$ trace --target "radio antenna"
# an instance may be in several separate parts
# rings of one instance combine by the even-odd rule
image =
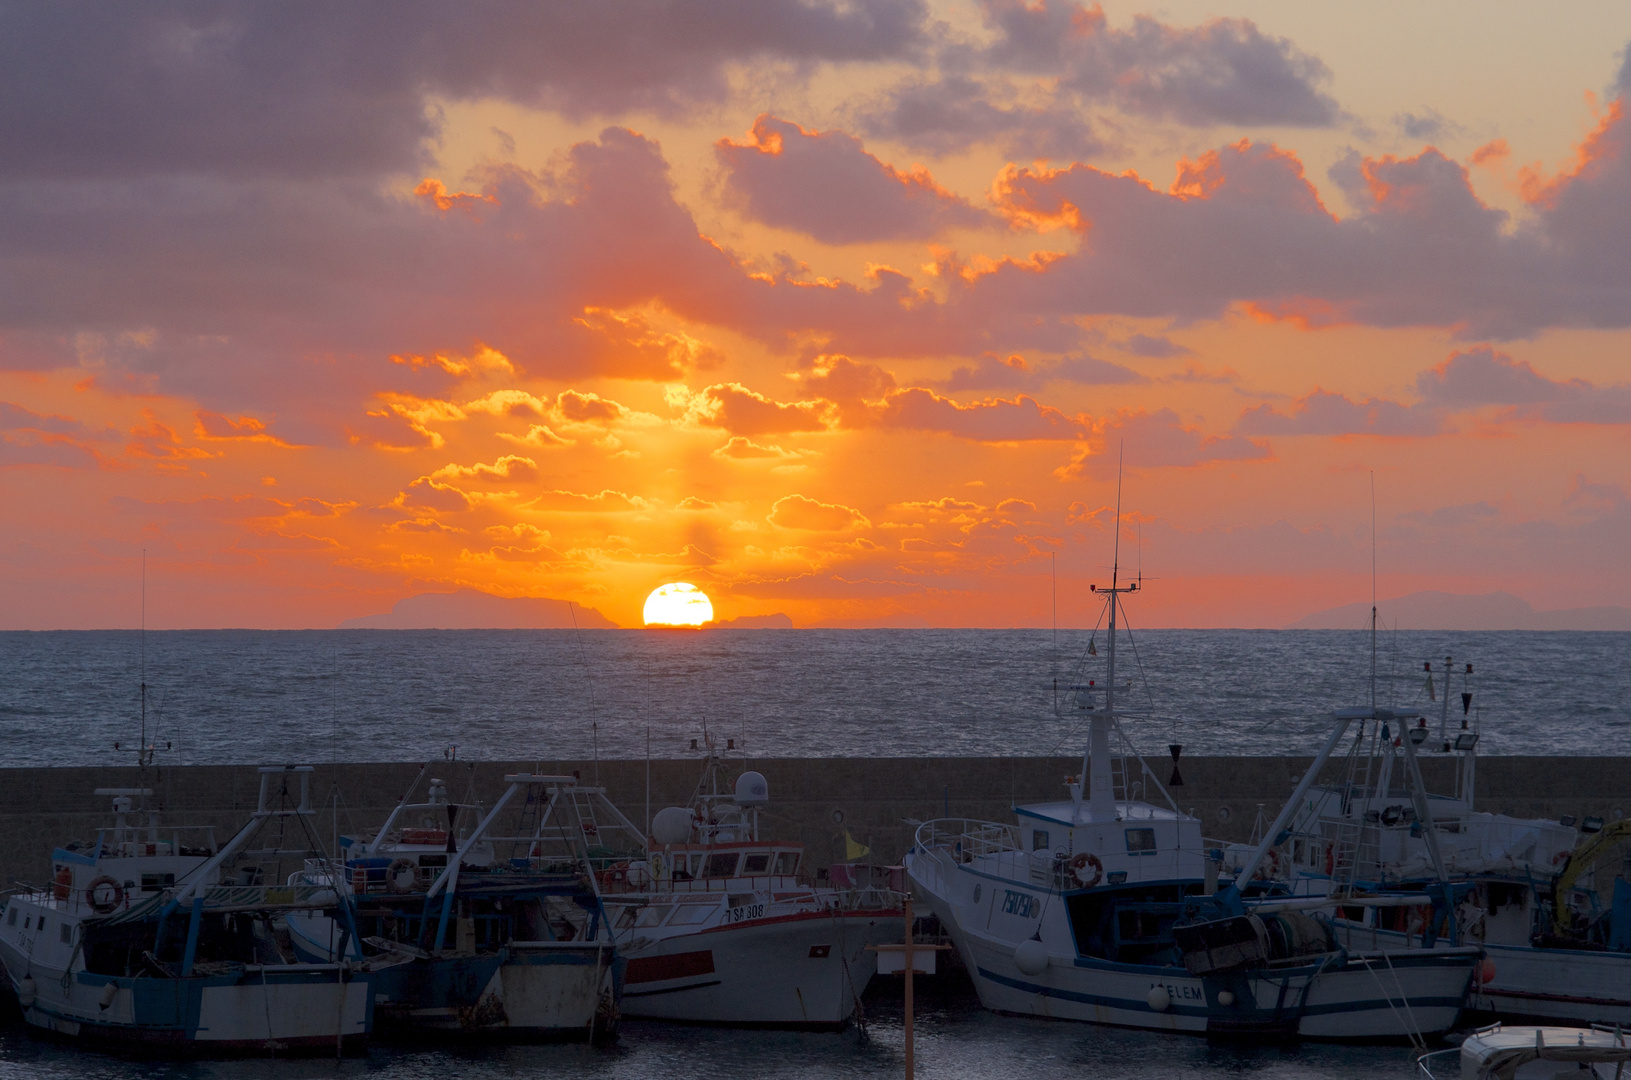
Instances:
[[[1371,707],[1373,715],[1376,709],[1377,663],[1377,542],[1375,480],[1374,469],[1370,473],[1372,561],[1371,647],[1371,670],[1370,687]]]

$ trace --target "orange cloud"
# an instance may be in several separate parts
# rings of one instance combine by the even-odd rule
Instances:
[[[219,414],[200,410],[195,413],[195,436],[210,440],[241,440],[266,443],[292,449],[294,445],[270,433],[262,420],[249,416],[241,416],[235,421]]]
[[[732,382],[711,385],[691,395],[687,403],[687,419],[692,423],[725,429],[735,434],[754,435],[823,431],[828,429],[827,416],[830,404],[820,400],[785,403],[775,401],[738,383]]]
[[[535,479],[537,475],[536,463],[532,459],[515,455],[503,455],[491,465],[480,463],[470,466],[451,464],[441,467],[430,474],[431,478],[442,481],[459,480],[516,480],[523,481]]]
[[[872,524],[859,510],[840,504],[823,502],[797,494],[783,496],[775,502],[767,519],[774,525],[784,529],[817,532],[840,533],[868,527]]]

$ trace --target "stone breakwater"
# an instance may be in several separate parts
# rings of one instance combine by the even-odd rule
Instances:
[[[771,803],[761,811],[761,835],[803,842],[812,868],[843,859],[846,835],[871,848],[871,862],[896,863],[910,844],[914,821],[946,816],[1012,821],[1013,804],[1064,798],[1063,779],[1079,770],[1080,758],[930,758],[756,759],[748,763],[769,780]],[[0,873],[6,886],[47,881],[51,847],[75,839],[91,839],[109,820],[109,797],[93,795],[94,788],[137,786],[137,770],[130,767],[0,768]],[[1476,808],[1523,817],[1596,816],[1612,819],[1631,812],[1631,757],[1488,757],[1477,764]],[[1312,760],[1306,757],[1185,757],[1180,765],[1184,785],[1171,789],[1177,805],[1201,817],[1205,836],[1223,841],[1246,840],[1260,811],[1271,820]],[[223,842],[254,810],[260,782],[255,766],[200,765],[155,768],[146,773],[149,801],[170,825],[212,825]],[[490,805],[502,791],[505,773],[579,774],[585,784],[598,783],[633,822],[644,822],[647,803],[647,761],[622,759],[599,761],[433,762],[428,775],[444,779],[453,798]],[[310,786],[319,836],[371,834],[412,782],[422,763],[317,764]],[[692,760],[654,760],[649,763],[651,811],[688,802],[701,770]],[[1426,783],[1434,791],[1450,790],[1452,759],[1428,752],[1422,762]],[[1150,758],[1150,766],[1164,783],[1172,769],[1169,760]]]

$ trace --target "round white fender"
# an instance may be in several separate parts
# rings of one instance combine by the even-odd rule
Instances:
[[[1156,986],[1151,988],[1147,996],[1148,1003],[1155,1012],[1164,1012],[1171,1006],[1171,995],[1164,986]]]
[[[1039,941],[1033,938],[1021,942],[1015,951],[1014,957],[1016,965],[1022,973],[1033,976],[1042,974],[1048,968],[1049,960],[1045,946]]]
[[[1220,1006],[1229,1007],[1233,1005],[1235,1001],[1235,996],[1231,991],[1223,990],[1217,994],[1217,1002]]]
[[[36,985],[32,977],[25,977],[18,986],[18,996],[19,1002],[24,1009],[29,1008],[34,1004],[36,997]]]
[[[104,1011],[111,1007],[117,997],[119,990],[119,986],[115,983],[110,982],[105,984],[99,998],[99,1008]]]

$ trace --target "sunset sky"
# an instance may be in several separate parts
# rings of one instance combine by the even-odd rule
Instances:
[[[1631,68],[1631,4],[1439,4],[920,2],[912,0],[591,0],[550,4],[13,4],[0,12],[0,629],[136,626],[144,549],[149,627],[323,627],[453,588],[571,600],[633,627],[652,588],[685,580],[706,590],[720,619],[785,611],[799,625],[1049,626],[1056,562],[1060,625],[1094,622],[1086,585],[1108,577],[1118,454],[1124,448],[1122,561],[1145,574],[1133,615],[1146,626],[1270,626],[1369,596],[1374,473],[1380,593],[1511,591],[1541,609],[1631,603]]]

